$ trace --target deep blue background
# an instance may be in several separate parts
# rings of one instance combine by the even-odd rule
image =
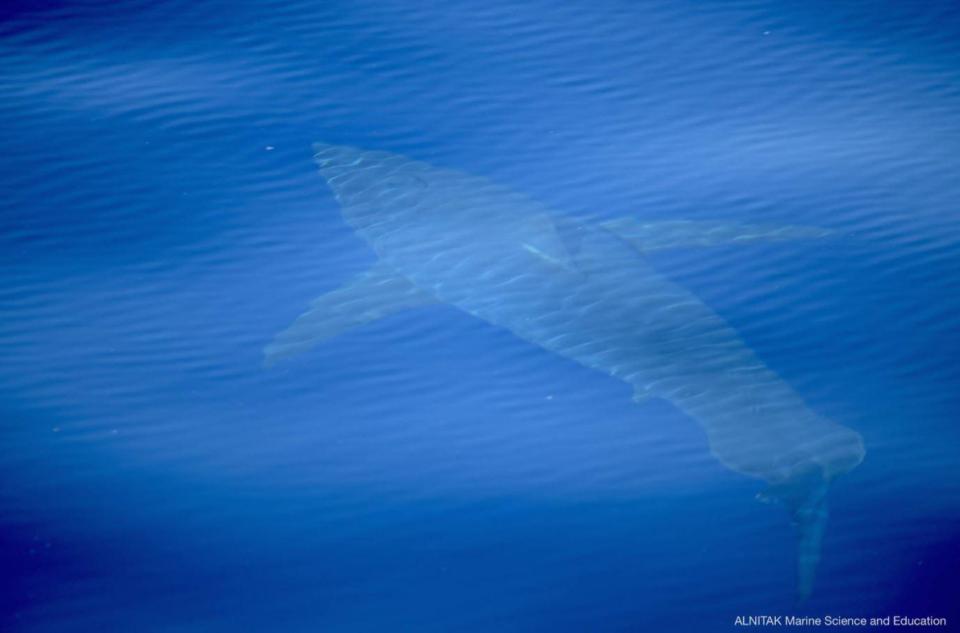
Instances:
[[[936,615],[960,625],[960,363],[960,17],[953,2],[435,2],[6,2],[0,16],[0,631],[550,631],[726,631],[737,614]],[[843,236],[824,242],[723,247],[656,254],[653,264],[705,300],[817,411],[864,434],[868,452],[864,465],[837,482],[817,586],[809,604],[793,605],[794,543],[786,513],[753,501],[760,484],[726,471],[711,458],[699,427],[662,401],[633,405],[628,388],[448,308],[413,310],[350,333],[274,370],[261,369],[261,348],[315,297],[372,263],[372,253],[342,223],[336,204],[311,163],[310,142],[318,140],[393,151],[504,182],[565,213],[807,224],[837,229]]]

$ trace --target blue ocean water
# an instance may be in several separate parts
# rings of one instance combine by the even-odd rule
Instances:
[[[739,615],[936,616],[960,627],[960,363],[960,15],[953,2],[470,2],[30,2],[0,7],[0,442],[0,631],[78,631],[727,631]],[[671,250],[650,254],[652,265],[714,309],[815,411],[863,434],[867,452],[863,465],[836,481],[814,594],[803,605],[794,602],[795,545],[788,514],[753,500],[763,484],[729,471],[712,457],[702,430],[665,400],[634,404],[625,386],[447,306],[398,313],[336,338],[277,368],[262,367],[262,348],[315,298],[370,266],[375,255],[347,226],[311,158],[314,140],[386,150],[497,181],[565,213],[600,218],[716,220],[819,226],[837,231],[833,239]]]

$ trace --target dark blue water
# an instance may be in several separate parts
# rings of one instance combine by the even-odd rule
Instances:
[[[388,2],[58,2],[4,3],[0,13],[0,606],[2,631],[499,631],[726,631],[739,615],[938,616],[960,627],[960,178],[960,15],[953,2]],[[726,470],[711,455],[701,428],[662,399],[634,405],[625,386],[446,306],[404,312],[350,332],[272,370],[262,368],[261,348],[316,297],[372,264],[375,256],[347,226],[310,158],[313,140],[387,150],[498,181],[569,215],[806,224],[837,230],[835,240],[668,250],[649,257],[660,272],[689,289],[731,324],[756,353],[818,412],[864,435],[865,463],[832,486],[830,520],[813,597],[801,606],[793,600],[795,552],[788,514],[753,500],[762,484]]]

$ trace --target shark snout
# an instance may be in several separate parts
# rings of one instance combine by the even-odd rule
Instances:
[[[325,168],[340,167],[350,167],[355,166],[361,163],[363,159],[362,152],[358,149],[346,146],[340,146],[321,143],[313,143],[314,158],[322,172]]]

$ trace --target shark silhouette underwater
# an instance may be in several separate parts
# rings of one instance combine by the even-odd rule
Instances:
[[[637,220],[585,221],[554,213],[536,200],[480,177],[438,168],[398,154],[316,143],[314,159],[340,204],[343,218],[380,258],[369,270],[313,301],[309,309],[263,349],[268,366],[344,331],[405,309],[443,303],[510,331],[522,339],[630,384],[639,403],[651,396],[666,399],[697,422],[706,433],[712,453],[725,467],[769,484],[758,499],[782,503],[791,513],[798,543],[797,594],[802,601],[811,591],[827,517],[827,493],[831,480],[859,465],[865,453],[861,435],[812,411],[796,392],[754,354],[733,328],[694,295],[654,271],[643,254],[660,249],[821,237],[829,232],[814,228],[680,221],[641,222]]]

